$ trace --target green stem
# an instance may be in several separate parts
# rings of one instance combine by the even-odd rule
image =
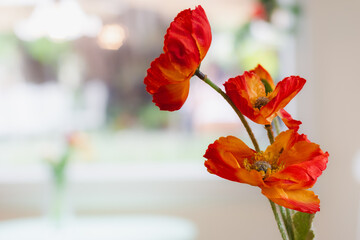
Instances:
[[[290,240],[286,233],[286,229],[285,229],[284,225],[279,216],[279,214],[276,207],[276,204],[270,200],[269,200],[274,216],[278,226],[280,232],[283,240]]]
[[[246,130],[253,144],[256,151],[260,153],[260,149],[256,139],[248,123],[243,115],[238,109],[233,102],[224,91],[223,91],[215,84],[204,74],[203,74],[198,68],[194,74],[206,83],[216,91],[229,103],[236,113],[240,119]]]
[[[274,121],[275,131],[276,129],[276,134],[279,135],[280,134],[280,130],[279,117],[275,117]]]
[[[292,239],[296,238],[294,237],[294,233],[292,219],[292,211],[290,209],[283,207],[281,208],[285,209],[286,215],[286,219],[288,227],[289,225],[288,233],[291,238]]]
[[[287,233],[287,236],[289,240],[293,240],[294,238],[294,234],[292,221],[291,214],[290,210],[281,206],[278,206],[280,211],[282,220],[281,223],[283,223],[285,225],[285,229]],[[265,125],[265,129],[267,130],[268,137],[271,144],[275,143],[274,142],[274,135],[271,124],[267,125]],[[279,226],[280,231],[281,231],[280,227]],[[277,224],[279,225],[279,223]]]
[[[287,233],[288,236],[290,240],[293,240],[294,238],[293,226],[291,216],[289,209],[278,205],[278,207],[279,207],[283,222],[284,222]]]
[[[271,124],[267,125],[265,125],[265,129],[267,130],[268,136],[270,143],[270,144],[274,143],[274,136]]]

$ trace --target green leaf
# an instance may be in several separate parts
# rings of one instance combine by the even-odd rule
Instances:
[[[292,218],[293,220],[294,232],[295,240],[310,240],[314,239],[314,234],[312,230],[311,229],[313,219],[315,215],[301,212],[298,212],[294,214]]]
[[[313,240],[315,236],[313,231],[311,230],[310,230],[306,238],[306,240]]]

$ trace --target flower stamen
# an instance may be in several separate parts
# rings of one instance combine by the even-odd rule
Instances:
[[[277,153],[276,155],[270,152],[266,153],[262,152],[259,152],[254,155],[250,160],[248,159],[244,159],[243,165],[245,169],[249,171],[254,170],[258,171],[262,176],[263,178],[264,179],[277,172],[284,168],[283,167],[283,166],[278,163],[279,156]]]
[[[263,161],[258,161],[254,163],[253,166],[254,169],[260,172],[260,171],[264,171],[265,174],[269,168],[271,171],[272,167],[271,164],[269,162]]]
[[[264,106],[270,101],[270,99],[266,97],[260,97],[255,101],[254,108],[260,109],[259,110]]]

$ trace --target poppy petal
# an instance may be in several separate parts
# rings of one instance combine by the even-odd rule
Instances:
[[[311,143],[300,142],[295,144],[293,148],[289,151],[284,153],[281,157],[280,161],[287,161],[285,165],[290,164],[292,165],[286,167],[282,170],[272,175],[266,179],[266,183],[270,186],[280,187],[286,189],[305,189],[310,188],[316,183],[317,179],[322,173],[326,168],[327,163],[329,154],[322,151],[317,144]],[[291,164],[292,163],[296,162],[300,162],[296,164]]]
[[[261,174],[255,170],[250,171],[244,168],[244,161],[252,158],[256,152],[250,148],[238,138],[231,136],[227,137],[223,137],[219,139],[212,144],[210,144],[204,156],[207,160],[205,161],[205,165],[210,173],[215,174],[221,177],[229,180],[238,182],[245,183],[256,186],[260,186],[264,185]]]
[[[183,81],[179,83],[175,84],[171,84],[165,85],[159,88],[158,91],[153,94],[153,101],[160,109],[161,110],[174,111],[180,109],[185,102],[188,96],[189,90],[190,81],[189,80],[187,81]]]
[[[305,190],[285,190],[278,188],[262,188],[262,194],[263,194],[272,201],[277,204],[284,207],[302,212],[308,213],[312,214],[318,212],[320,209],[320,201],[317,195],[315,195],[313,191]]]
[[[179,82],[184,81],[187,77],[182,74],[174,68],[166,54],[162,54],[152,62],[150,67],[147,72],[147,76],[145,77],[144,82],[146,85],[146,89],[149,93],[154,94],[161,86],[169,84],[173,84]]]
[[[281,132],[275,139],[274,143],[267,147],[265,154],[271,154],[275,155],[275,154],[279,155],[286,150],[292,147],[295,142],[298,141],[298,136],[299,134],[293,130],[286,130],[288,131]]]
[[[176,16],[174,20],[170,25],[165,36],[164,45],[164,52],[168,54],[170,61],[178,71],[182,72],[186,76],[192,75],[198,67],[200,63],[200,56],[198,48],[196,43],[192,35],[192,12],[189,8],[181,12]]]
[[[199,50],[200,56],[200,60],[202,60],[205,56],[206,55],[211,43],[212,39],[212,37],[210,25],[204,10],[199,4],[198,8],[197,6],[193,12],[192,10],[192,35],[196,43]]]
[[[297,76],[292,76],[284,79],[277,84],[275,89],[269,96],[270,102],[260,109],[261,114],[269,121],[271,122],[276,115],[279,110],[284,108],[296,95],[302,88],[307,80]]]
[[[303,124],[302,123],[301,121],[293,119],[291,115],[286,111],[283,109],[281,109],[277,114],[282,120],[286,126],[290,129],[295,129],[297,131],[299,129],[299,125]]]
[[[278,165],[283,166],[283,169],[266,178],[265,182],[270,186],[287,189],[306,189],[311,187],[314,185],[318,178],[326,168],[329,154],[322,151],[318,145],[309,141],[305,135],[300,135],[296,132],[292,130],[288,130],[277,137],[275,141],[266,151],[266,153],[271,153],[276,154],[281,153],[278,160]]]
[[[250,119],[260,124],[270,124],[260,113],[258,109],[254,108],[255,101],[259,97],[264,97],[266,96],[265,92],[265,88],[258,77],[254,73],[244,72],[244,74],[240,76],[234,78],[230,78],[227,82],[224,83],[226,93],[234,103],[236,107],[240,110],[241,113]]]
[[[270,93],[271,92],[275,89],[275,86],[272,78],[270,74],[259,64],[258,63],[257,67],[250,71],[256,74],[260,78],[264,85],[267,84],[268,84],[271,89]],[[264,82],[265,80],[265,84]],[[268,92],[267,90],[266,92]],[[265,87],[266,89],[266,86]]]

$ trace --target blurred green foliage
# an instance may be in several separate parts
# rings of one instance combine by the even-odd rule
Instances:
[[[151,102],[140,109],[138,117],[139,117],[140,124],[146,128],[153,128],[157,129],[162,128],[166,128],[168,125],[169,121],[169,117],[171,113],[167,111],[159,111],[158,107],[157,107]]]
[[[16,36],[10,33],[1,33],[0,36],[0,58],[4,58],[5,59],[12,56],[17,49],[17,41]]]
[[[25,49],[29,54],[32,58],[38,61],[43,64],[47,64],[51,65],[56,63],[60,57],[70,51],[70,44],[67,42],[55,42],[50,40],[46,38],[42,38],[31,42],[24,42]]]

